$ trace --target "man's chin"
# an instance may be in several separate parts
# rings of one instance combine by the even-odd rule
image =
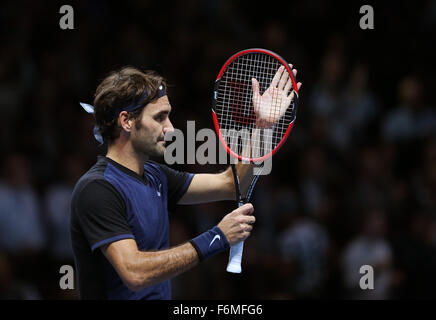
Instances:
[[[165,150],[166,148],[162,146],[156,146],[156,147],[146,150],[143,149],[139,150],[136,151],[137,154],[145,157],[146,158],[151,158],[149,157],[156,158],[160,158],[164,156]]]
[[[165,145],[158,143],[158,144],[154,150],[152,156],[155,157],[164,157],[164,156],[166,149]]]

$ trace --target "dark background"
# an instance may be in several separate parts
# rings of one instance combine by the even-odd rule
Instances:
[[[287,142],[274,159],[272,174],[260,178],[253,197],[257,220],[255,230],[245,244],[242,275],[225,273],[228,254],[220,254],[173,280],[173,299],[225,299],[230,298],[283,299],[357,299],[436,298],[436,128],[434,67],[436,18],[436,1],[408,2],[328,2],[315,0],[278,2],[226,1],[87,1],[62,3],[53,1],[18,1],[2,2],[0,14],[0,144],[0,299],[78,299],[77,290],[59,290],[59,267],[64,264],[74,265],[69,239],[69,197],[76,181],[105,151],[92,137],[93,119],[79,106],[78,101],[92,103],[95,88],[107,73],[126,65],[156,70],[168,79],[173,125],[186,131],[186,120],[196,120],[196,129],[213,127],[210,109],[214,80],[224,62],[238,50],[255,47],[267,48],[279,54],[298,69],[298,81],[303,81],[296,124]],[[181,206],[171,213],[171,241],[173,245],[184,242],[210,228],[236,206],[231,201],[198,206]],[[361,30],[359,8],[366,3],[373,6],[375,19],[375,30]],[[74,30],[61,30],[59,9],[65,3],[74,8]],[[363,264],[374,267],[374,290],[361,290],[359,269]],[[195,172],[217,172],[226,166],[179,165],[174,168]]]

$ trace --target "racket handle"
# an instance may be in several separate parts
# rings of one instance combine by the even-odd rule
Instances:
[[[241,266],[243,250],[244,241],[242,241],[237,244],[233,246],[230,248],[230,252],[229,261],[227,267],[227,272],[234,273],[241,273],[242,269]]]
[[[227,267],[227,272],[234,273],[241,273],[242,269],[241,267],[243,250],[244,241],[242,241],[237,244],[231,247],[230,250],[229,261]],[[232,163],[232,169],[235,179],[235,183],[237,186],[237,190],[239,190],[239,179],[236,173],[236,169],[234,165]],[[238,191],[237,198],[239,198],[237,202],[238,203],[238,207],[240,207],[244,205],[244,203],[241,198],[240,194]]]

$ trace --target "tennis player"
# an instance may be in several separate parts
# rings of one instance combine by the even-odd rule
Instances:
[[[217,253],[224,251],[248,237],[255,221],[252,204],[247,204],[229,213],[215,226],[183,244],[169,248],[169,227],[168,210],[178,204],[191,204],[233,199],[235,192],[234,180],[230,167],[224,172],[216,174],[193,174],[174,170],[164,165],[150,161],[150,157],[163,156],[165,149],[164,134],[173,129],[170,119],[171,106],[166,93],[166,81],[154,72],[143,72],[130,66],[108,75],[101,83],[96,90],[93,106],[82,104],[89,113],[94,113],[96,124],[94,131],[97,140],[108,144],[107,156],[99,156],[95,165],[78,180],[72,195],[71,210],[71,234],[81,299],[171,299],[170,279]],[[239,163],[236,168],[241,181],[242,193],[247,188],[252,175],[251,165]]]

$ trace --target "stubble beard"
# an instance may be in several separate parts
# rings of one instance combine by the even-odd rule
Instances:
[[[151,139],[143,138],[144,139],[138,138],[140,139],[136,139],[132,140],[132,145],[135,153],[139,156],[143,158],[147,159],[150,157],[163,157],[165,152],[165,147],[161,146],[159,142],[151,141],[149,140]]]
[[[143,158],[147,159],[150,157],[163,157],[165,152],[165,147],[160,145],[159,142],[149,138],[143,131],[144,130],[143,126],[139,120],[135,120],[135,128],[137,131],[136,137],[132,141],[132,145],[134,150],[136,154]]]

